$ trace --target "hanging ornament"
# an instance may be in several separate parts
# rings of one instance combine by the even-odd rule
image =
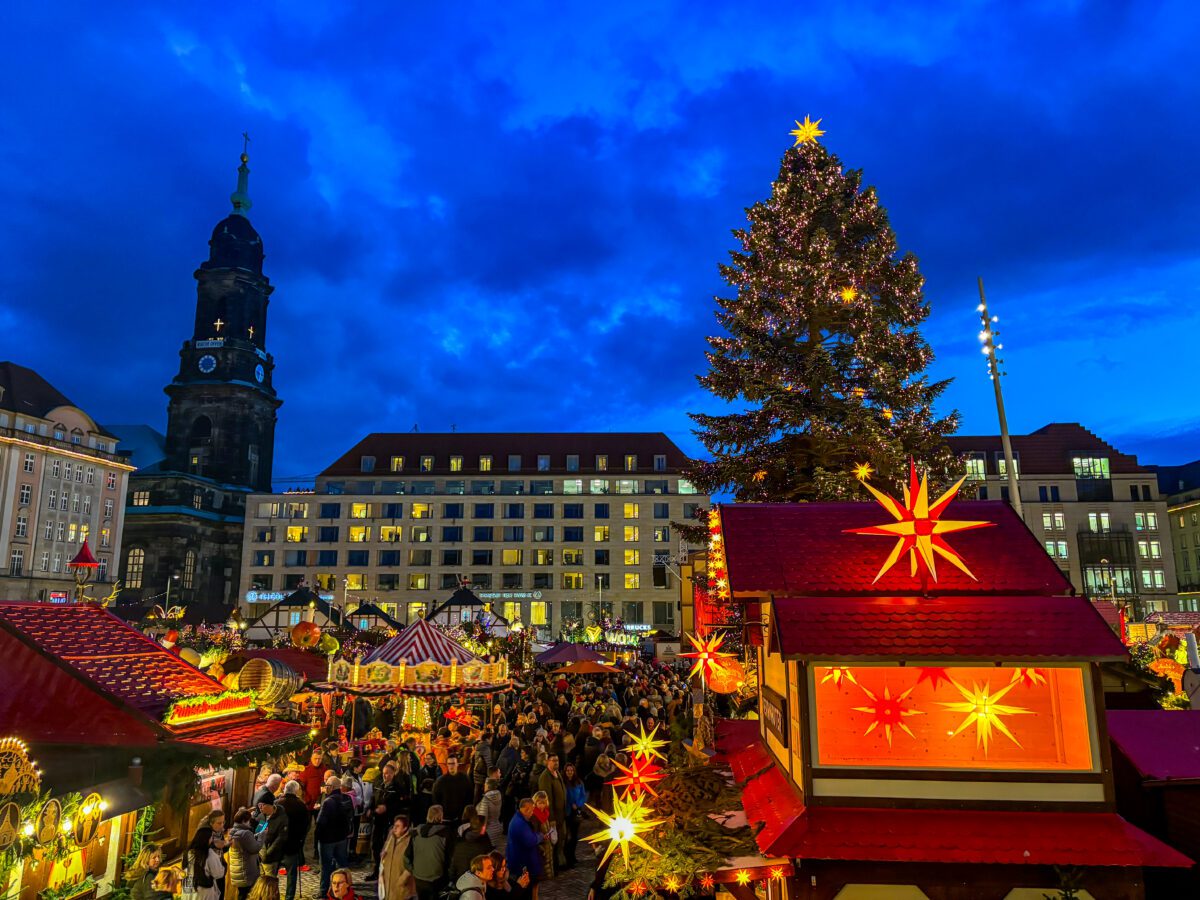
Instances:
[[[640,733],[632,738],[629,748],[630,753],[636,758],[640,758],[649,761],[656,757],[665,761],[666,757],[657,748],[669,746],[669,741],[654,739],[660,726],[656,723],[649,735],[645,732],[644,722],[639,722]]]
[[[302,621],[291,628],[290,637],[294,645],[303,649],[310,649],[315,647],[319,644],[321,636],[321,629],[314,622]]]
[[[653,787],[653,783],[663,779],[667,776],[653,761],[635,757],[628,767],[614,760],[614,764],[624,775],[609,780],[608,784],[612,785],[614,789],[625,788],[625,796],[639,798],[647,792],[658,798],[657,793]]]
[[[598,865],[602,866],[616,850],[620,849],[627,869],[629,865],[629,847],[631,843],[656,855],[661,855],[640,836],[657,826],[663,824],[665,820],[648,820],[649,811],[642,805],[640,798],[631,798],[614,794],[612,815],[588,805],[602,825],[602,829],[585,840],[597,844],[607,840],[609,845]]]
[[[982,746],[986,757],[992,736],[993,728],[1003,734],[1019,747],[1020,743],[1002,720],[1001,716],[1032,714],[1032,710],[1006,705],[999,703],[1018,683],[1014,681],[992,694],[989,682],[981,686],[976,682],[969,691],[952,680],[953,685],[963,697],[963,701],[949,702],[941,701],[941,705],[952,711],[965,713],[965,717],[958,727],[950,736],[955,737],[973,724],[976,729],[977,746]]]
[[[735,692],[745,683],[746,675],[742,662],[735,658],[725,658],[715,662],[710,671],[707,684],[708,688],[717,694],[731,694]]]
[[[973,580],[977,580],[960,556],[952,549],[942,536],[948,533],[992,526],[989,521],[943,520],[941,516],[965,480],[965,475],[931,505],[929,499],[927,477],[918,479],[915,463],[910,460],[910,484],[904,487],[904,505],[863,481],[863,485],[892,516],[896,522],[859,529],[847,529],[846,533],[887,536],[896,538],[895,545],[874,579],[873,583],[878,582],[906,552],[910,557],[910,574],[915,577],[922,562],[932,579],[937,582],[936,556],[941,556]]]
[[[687,637],[696,650],[679,654],[679,656],[696,660],[688,676],[689,679],[698,673],[706,680],[716,660],[733,657],[734,654],[719,651],[725,638],[723,634],[716,634],[698,639],[689,633]]]
[[[853,470],[853,473],[856,479],[863,482],[868,481],[875,471],[870,464],[865,462],[856,464]]]

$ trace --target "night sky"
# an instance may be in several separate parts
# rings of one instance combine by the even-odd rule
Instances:
[[[853,4],[584,3],[417,4],[328,2],[119,4],[106,13],[93,4],[9,4],[4,13],[0,131],[0,195],[5,221],[0,250],[0,356],[33,367],[101,422],[165,425],[165,394],[194,315],[195,281],[213,225],[228,213],[243,129],[250,132],[252,221],[263,237],[274,292],[267,335],[282,399],[275,470],[279,486],[306,481],[368,431],[662,430],[696,453],[686,412],[717,406],[697,385],[723,262],[748,205],[767,196],[796,118],[821,118],[825,145],[876,186],[903,248],[919,255],[933,312],[925,331],[937,355],[934,375],[955,378],[942,407],[962,410],[964,433],[996,433],[995,409],[976,335],[977,274],[1001,320],[1010,421],[1015,432],[1076,420],[1147,462],[1175,463],[1200,457],[1194,342],[1200,322],[1200,146],[1199,7],[1193,2]]]

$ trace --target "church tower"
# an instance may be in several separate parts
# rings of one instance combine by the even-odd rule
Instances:
[[[217,224],[211,236],[209,257],[194,274],[198,284],[193,334],[181,347],[179,373],[165,390],[169,397],[164,469],[192,474],[223,484],[270,492],[276,412],[281,403],[272,385],[273,357],[266,352],[267,310],[273,288],[262,271],[264,255],[262,240],[246,216],[252,204],[248,194],[248,156],[244,149],[238,171],[237,189],[231,196],[233,212]]]

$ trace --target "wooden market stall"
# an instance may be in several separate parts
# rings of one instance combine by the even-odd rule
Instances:
[[[42,790],[59,803],[57,810],[31,809],[17,844],[18,871],[9,873],[23,900],[31,900],[51,887],[55,900],[95,891],[102,896],[121,881],[125,856],[146,829],[155,834],[168,857],[180,851],[201,818],[218,804],[228,815],[251,798],[255,760],[308,741],[307,728],[265,718],[248,693],[231,691],[94,603],[58,605],[0,602],[0,721],[9,724],[44,770]],[[42,820],[59,822],[62,834],[52,855],[41,848]],[[95,819],[96,830],[76,834],[75,824]],[[139,822],[139,812],[153,805],[153,820]],[[6,793],[6,779],[0,775],[0,793]],[[0,823],[0,840],[7,834]]]
[[[717,741],[743,789],[743,804],[764,855],[792,859],[796,871],[775,896],[816,900],[885,896],[1037,896],[1062,886],[1062,872],[1075,872],[1095,899],[1142,897],[1147,875],[1158,868],[1190,867],[1191,860],[1117,815],[1099,666],[1126,657],[1121,642],[1086,599],[1074,596],[1056,564],[1006,503],[933,501],[915,475],[903,502],[875,493],[880,503],[757,504],[722,507],[710,522],[713,545],[724,546],[723,588],[744,611],[745,635],[761,686],[757,733],[733,748],[726,725]]]

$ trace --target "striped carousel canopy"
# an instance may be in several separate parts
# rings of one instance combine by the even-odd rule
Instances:
[[[449,667],[454,660],[460,665],[472,662],[480,662],[478,657],[440,631],[422,617],[409,625],[399,634],[374,650],[364,661],[364,665],[376,662],[385,662],[391,665],[399,665],[402,660],[410,666],[426,662],[434,662]]]

